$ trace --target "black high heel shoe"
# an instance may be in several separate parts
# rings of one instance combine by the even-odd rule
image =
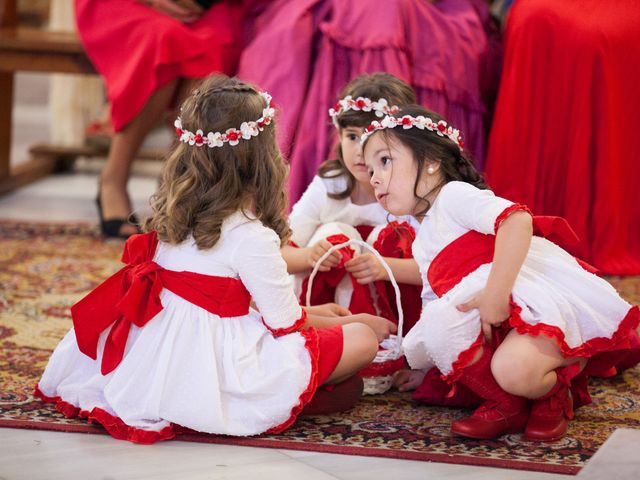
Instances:
[[[127,219],[119,218],[107,220],[104,219],[101,201],[101,189],[99,186],[95,201],[98,211],[100,222],[100,228],[103,235],[107,237],[114,238],[127,239],[132,235],[136,233],[141,233],[141,230],[139,226],[139,221],[136,215],[132,213]],[[136,232],[131,234],[122,233],[120,228],[124,225],[130,225],[136,226]]]

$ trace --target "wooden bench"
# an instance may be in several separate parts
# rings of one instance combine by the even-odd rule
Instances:
[[[86,55],[76,33],[52,32],[18,26],[15,0],[0,0],[0,195],[54,172],[68,167],[76,156],[104,156],[104,151],[81,146],[75,147],[59,147],[44,145],[39,145],[30,149],[31,160],[20,164],[12,169],[10,165],[14,76],[17,71],[80,74],[96,74],[95,69]],[[142,153],[137,156],[158,159],[162,153],[155,151]]]

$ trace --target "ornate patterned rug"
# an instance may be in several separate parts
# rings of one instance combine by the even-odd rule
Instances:
[[[292,428],[280,435],[241,438],[196,434],[181,435],[180,440],[375,456],[575,474],[617,427],[640,427],[640,367],[618,376],[604,380],[593,380],[590,385],[594,403],[578,410],[565,439],[550,443],[525,442],[520,435],[508,435],[492,441],[479,441],[450,436],[449,427],[451,420],[469,414],[467,410],[430,407],[416,404],[408,394],[391,393],[386,395],[365,397],[355,409],[340,415],[301,418]],[[104,434],[103,428],[77,419],[67,419],[50,406],[42,403],[31,394],[52,350],[71,325],[69,307],[95,285],[120,268],[121,241],[103,241],[96,231],[85,225],[64,225],[0,222],[0,426]],[[640,303],[640,277],[609,279],[629,301]]]

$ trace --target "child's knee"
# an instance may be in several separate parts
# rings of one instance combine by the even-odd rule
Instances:
[[[352,350],[356,358],[362,359],[363,365],[368,365],[375,357],[378,350],[378,341],[375,332],[368,325],[361,323],[353,323],[343,326],[343,332],[345,336],[345,342],[349,341]]]
[[[494,355],[491,362],[491,371],[496,381],[503,390],[514,395],[523,396],[527,396],[538,375],[537,368],[528,356],[515,354],[511,352],[507,355],[501,355],[498,350]]]

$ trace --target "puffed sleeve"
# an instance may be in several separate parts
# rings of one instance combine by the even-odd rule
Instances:
[[[465,182],[454,181],[446,184],[442,189],[436,201],[440,203],[440,207],[453,221],[467,229],[476,231],[486,234],[495,234],[501,222],[511,213],[518,210],[529,211],[526,206],[518,204],[497,196],[491,190],[483,190]]]
[[[291,239],[295,244],[301,247],[306,247],[310,239],[319,226],[322,224],[321,217],[322,208],[327,202],[327,189],[320,177],[316,176],[298,201],[293,207],[288,221],[293,232]]]
[[[241,280],[253,298],[266,326],[277,336],[283,335],[298,330],[305,324],[306,314],[297,301],[290,278],[287,272],[286,264],[280,253],[280,240],[275,232],[259,224],[253,222],[245,225],[242,232],[237,236],[238,240],[231,262],[233,266],[237,271]]]

